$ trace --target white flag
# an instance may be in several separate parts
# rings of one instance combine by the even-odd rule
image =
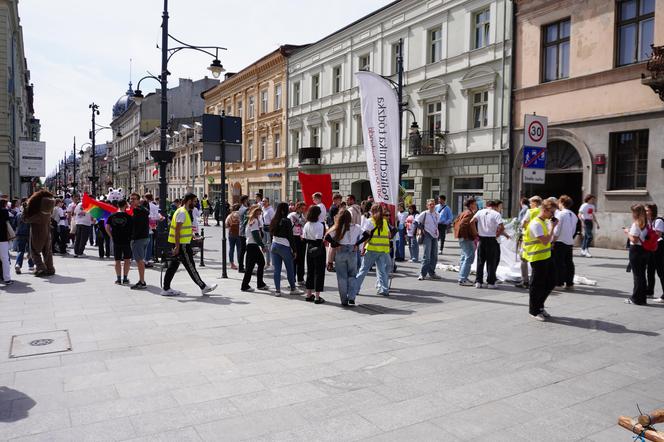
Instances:
[[[373,197],[376,202],[396,206],[399,202],[399,161],[401,154],[401,144],[399,138],[399,105],[396,92],[390,83],[382,77],[372,72],[356,72],[356,76],[360,87],[360,98],[362,109],[362,129],[364,133],[364,152],[367,158],[367,164]]]

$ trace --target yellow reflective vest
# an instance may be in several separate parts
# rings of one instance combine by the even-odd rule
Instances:
[[[551,243],[547,244],[542,244],[540,240],[536,237],[533,237],[529,228],[526,228],[523,240],[523,251],[522,256],[526,261],[531,262],[540,261],[548,259],[551,257]],[[546,222],[538,216],[537,216],[529,221],[539,223],[542,227],[545,236],[549,234],[549,229]]]
[[[387,220],[383,219],[383,224],[381,229],[376,229],[375,219],[373,217],[369,219],[371,221],[373,234],[371,238],[365,248],[367,251],[371,251],[385,253],[389,254],[390,250],[389,225]]]
[[[192,222],[191,217],[185,207],[179,207],[174,213],[171,220],[168,239],[169,243],[175,244],[175,232],[177,215],[182,212],[186,213],[185,214],[185,220],[181,227],[180,232],[180,244],[187,244],[191,242],[193,233],[192,226]]]

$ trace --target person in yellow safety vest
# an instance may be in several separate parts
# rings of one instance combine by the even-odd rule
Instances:
[[[371,217],[366,224],[365,232],[358,244],[367,241],[361,267],[356,276],[356,281],[353,296],[348,296],[354,300],[361,288],[363,281],[367,274],[374,264],[376,265],[377,285],[377,294],[384,296],[389,296],[389,290],[388,284],[389,278],[389,270],[391,265],[390,254],[390,241],[394,232],[391,231],[388,221],[384,216],[382,206],[375,204],[371,206]]]
[[[522,243],[522,238],[525,236],[530,220],[538,216],[542,202],[542,198],[538,196],[532,196],[529,200],[530,207],[523,218],[520,221],[522,229],[520,243]],[[528,261],[522,257],[521,262],[521,268],[522,282],[515,287],[524,288],[529,288],[529,280]]]
[[[191,242],[193,235],[192,211],[196,202],[197,196],[192,193],[186,193],[182,201],[182,204],[175,212],[172,217],[169,231],[168,242],[174,245],[171,259],[165,274],[161,296],[176,296],[184,294],[171,288],[171,282],[181,262],[182,263],[192,279],[200,288],[203,296],[207,296],[218,287],[216,283],[211,286],[204,283],[196,269],[191,246]]]
[[[203,214],[204,226],[209,226],[208,221],[211,211],[211,207],[208,199],[208,195],[206,194],[205,194],[201,202],[201,206],[203,211]]]
[[[554,228],[558,221],[554,216],[557,205],[552,200],[547,200],[542,203],[539,213],[535,218],[530,220],[523,239],[523,250],[522,257],[532,266],[532,273],[529,290],[529,312],[532,318],[543,321],[550,317],[548,313],[544,308],[545,301],[555,286],[556,282],[556,269],[551,256],[552,243],[554,239]]]

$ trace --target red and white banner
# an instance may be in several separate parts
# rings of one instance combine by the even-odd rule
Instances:
[[[396,92],[388,81],[375,73],[362,71],[355,73],[358,80],[360,96],[366,160],[368,169],[368,174],[375,202],[393,206],[398,205],[399,195],[400,142],[399,137],[399,106]]]

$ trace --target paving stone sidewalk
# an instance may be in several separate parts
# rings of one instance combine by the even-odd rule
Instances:
[[[177,298],[159,297],[159,268],[148,269],[146,292],[114,285],[113,261],[96,259],[96,250],[88,246],[86,259],[56,258],[57,275],[45,280],[26,273],[16,276],[16,284],[0,290],[0,440],[307,440],[568,441],[631,441],[631,434],[615,425],[619,414],[636,415],[636,402],[645,410],[664,406],[664,308],[657,305],[641,307],[622,303],[631,287],[631,274],[625,273],[626,251],[593,249],[593,259],[576,257],[577,273],[598,281],[597,287],[579,287],[573,292],[554,292],[546,306],[554,318],[545,324],[530,320],[527,310],[528,294],[505,283],[497,290],[458,287],[455,273],[442,273],[443,281],[416,281],[417,265],[401,264],[389,299],[373,295],[374,277],[367,278],[356,309],[340,308],[334,273],[327,273],[325,305],[312,305],[299,296],[275,297],[265,292],[241,293],[239,273],[229,270],[230,280],[220,280],[219,228],[209,227],[203,280],[221,285],[212,297],[202,297],[184,270],[178,272],[173,287],[188,294]],[[9,359],[11,336],[66,329],[71,337],[72,351]],[[450,238],[443,258],[448,264],[457,262],[458,250]],[[272,285],[270,272],[265,280]]]

